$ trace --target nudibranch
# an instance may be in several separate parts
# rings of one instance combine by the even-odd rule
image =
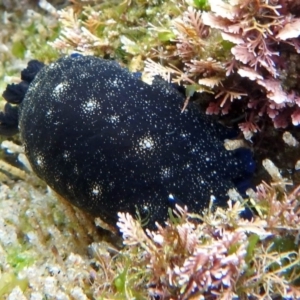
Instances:
[[[3,95],[8,102],[0,116],[0,134],[15,134],[19,128],[26,155],[35,173],[60,195],[78,207],[100,217],[109,224],[116,224],[117,211],[129,212],[134,215],[138,211],[142,218],[147,217],[151,228],[157,220],[161,223],[168,217],[168,208],[173,207],[176,202],[186,204],[190,211],[199,212],[205,208],[212,197],[224,204],[228,189],[234,187],[237,179],[244,177],[253,166],[252,158],[241,158],[233,152],[224,150],[223,141],[232,132],[203,114],[192,104],[181,114],[181,109],[184,98],[176,89],[159,78],[155,78],[151,86],[115,62],[90,56],[69,56],[60,59],[46,66],[37,61],[31,61],[26,69],[21,72],[21,83],[8,85]]]

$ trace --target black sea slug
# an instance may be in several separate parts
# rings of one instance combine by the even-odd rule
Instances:
[[[254,167],[250,155],[240,158],[233,152],[225,151],[222,140],[232,132],[211,120],[191,105],[182,113],[183,96],[174,88],[157,77],[151,86],[145,83],[115,62],[89,56],[71,56],[62,58],[47,66],[37,61],[31,61],[21,75],[22,82],[9,85],[3,95],[8,102],[0,116],[0,133],[5,135],[14,134],[19,129],[26,155],[35,173],[60,195],[78,207],[99,216],[110,224],[115,224],[117,212],[126,211],[134,215],[137,209],[142,217],[148,216],[150,227],[156,221],[163,222],[168,216],[168,207],[172,207],[176,201],[186,204],[190,211],[199,212],[206,207],[212,195],[218,200],[220,205],[225,203],[227,190],[235,185],[236,181],[246,175]]]

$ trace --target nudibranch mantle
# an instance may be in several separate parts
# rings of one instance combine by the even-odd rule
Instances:
[[[149,216],[149,226],[153,226],[155,221],[163,222],[168,216],[168,210],[175,198],[187,205],[190,211],[199,212],[208,205],[211,195],[223,200],[228,190],[234,186],[233,180],[246,173],[250,167],[233,152],[225,151],[222,140],[229,134],[228,129],[214,122],[191,105],[182,113],[183,96],[174,88],[157,77],[150,86],[114,62],[90,56],[63,57],[41,69],[30,84],[24,99],[19,108],[19,128],[26,155],[35,173],[60,195],[78,207],[99,216],[111,224],[115,224],[117,212],[124,211],[135,214],[137,209],[142,217]]]

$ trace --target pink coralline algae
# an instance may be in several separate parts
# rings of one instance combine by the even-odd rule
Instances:
[[[298,35],[300,34],[300,19],[290,12],[297,12],[294,1],[231,1],[227,4],[218,0],[216,4],[211,6],[211,11],[202,13],[202,21],[206,25],[220,30],[223,39],[234,44],[231,50],[233,57],[228,65],[226,75],[238,73],[242,77],[246,78],[254,83],[253,87],[257,90],[257,97],[248,90],[247,100],[251,118],[245,123],[240,124],[240,128],[244,131],[256,132],[257,126],[253,118],[256,115],[260,116],[267,114],[272,120],[275,127],[286,127],[292,121],[293,125],[298,125],[300,121],[299,97],[296,92],[296,86],[289,86],[289,77],[297,74],[291,74],[291,57],[296,56],[300,52]],[[221,111],[228,100],[224,97],[228,95],[224,92],[224,96],[219,98],[220,107]]]

